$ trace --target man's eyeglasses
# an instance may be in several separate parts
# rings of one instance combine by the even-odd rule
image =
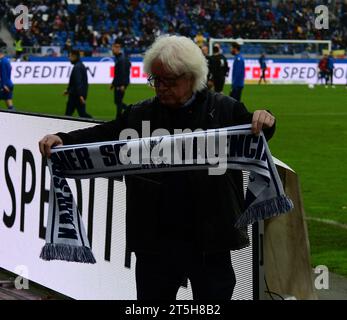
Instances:
[[[170,78],[162,78],[154,75],[150,75],[147,80],[149,85],[152,87],[159,87],[161,82],[165,87],[173,87],[178,83],[176,82],[186,74],[184,73],[182,73],[182,74],[176,77]]]

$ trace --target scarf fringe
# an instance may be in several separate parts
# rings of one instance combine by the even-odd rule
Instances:
[[[74,246],[63,244],[57,244],[47,243],[42,249],[40,256],[40,258],[47,261],[54,260],[62,260],[72,262],[78,262],[95,264],[96,261],[90,248],[83,246]]]
[[[281,195],[281,196],[263,201],[255,205],[248,208],[238,219],[235,224],[235,227],[239,228],[245,226],[252,224],[257,221],[262,220],[281,215],[282,214],[291,211],[294,207],[293,203],[291,199],[285,195]]]

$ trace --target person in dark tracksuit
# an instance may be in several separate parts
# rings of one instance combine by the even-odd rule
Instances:
[[[266,82],[266,78],[265,74],[267,66],[266,63],[265,59],[265,55],[263,54],[262,54],[259,59],[259,62],[261,70],[262,71],[261,76],[258,82],[258,84],[261,84],[261,80],[263,79],[265,84]]]
[[[240,45],[237,43],[233,43],[231,51],[231,53],[235,56],[234,59],[232,74],[232,90],[230,94],[230,96],[237,100],[237,101],[241,101],[241,96],[244,85],[245,71],[245,65],[244,60],[241,54],[240,53]]]
[[[126,89],[130,82],[130,70],[131,64],[128,58],[121,52],[122,46],[122,42],[117,39],[112,46],[112,51],[114,55],[115,59],[115,65],[114,78],[112,83],[109,89],[114,89],[114,102],[117,107],[117,117],[126,110],[126,104],[124,104],[123,100],[125,93]]]
[[[334,60],[332,52],[331,51],[327,59],[327,74],[328,82],[330,82],[331,87],[335,88],[334,84],[333,86],[334,67]]]
[[[214,91],[220,93],[224,90],[223,89],[225,82],[225,77],[228,76],[229,72],[229,68],[227,60],[223,54],[221,54],[219,45],[217,44],[213,46],[213,54],[210,58],[212,80],[214,87]]]
[[[86,112],[86,102],[88,90],[88,80],[86,68],[80,59],[80,53],[76,50],[72,50],[69,55],[70,61],[74,66],[71,73],[68,87],[66,91],[64,91],[64,95],[68,95],[68,100],[65,115],[70,116],[74,113],[76,108],[80,117],[89,118],[93,117]]]

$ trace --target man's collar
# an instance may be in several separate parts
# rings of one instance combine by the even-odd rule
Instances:
[[[180,107],[183,108],[187,107],[192,104],[192,103],[195,99],[196,95],[196,93],[192,93],[194,94]]]

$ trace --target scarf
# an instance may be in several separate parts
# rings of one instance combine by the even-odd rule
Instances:
[[[217,175],[224,174],[226,169],[233,169],[250,171],[248,185],[245,196],[245,210],[240,216],[235,225],[240,227],[290,211],[293,207],[292,201],[286,196],[263,132],[257,136],[252,134],[250,125],[238,126],[188,133],[146,138],[64,146],[53,148],[48,164],[52,178],[50,193],[46,243],[41,252],[40,257],[45,260],[60,260],[90,263],[95,263],[95,259],[91,250],[81,218],[70,188],[65,178],[72,178],[79,179],[101,177],[114,177],[128,175],[187,170],[195,170],[208,169],[210,175]]]

